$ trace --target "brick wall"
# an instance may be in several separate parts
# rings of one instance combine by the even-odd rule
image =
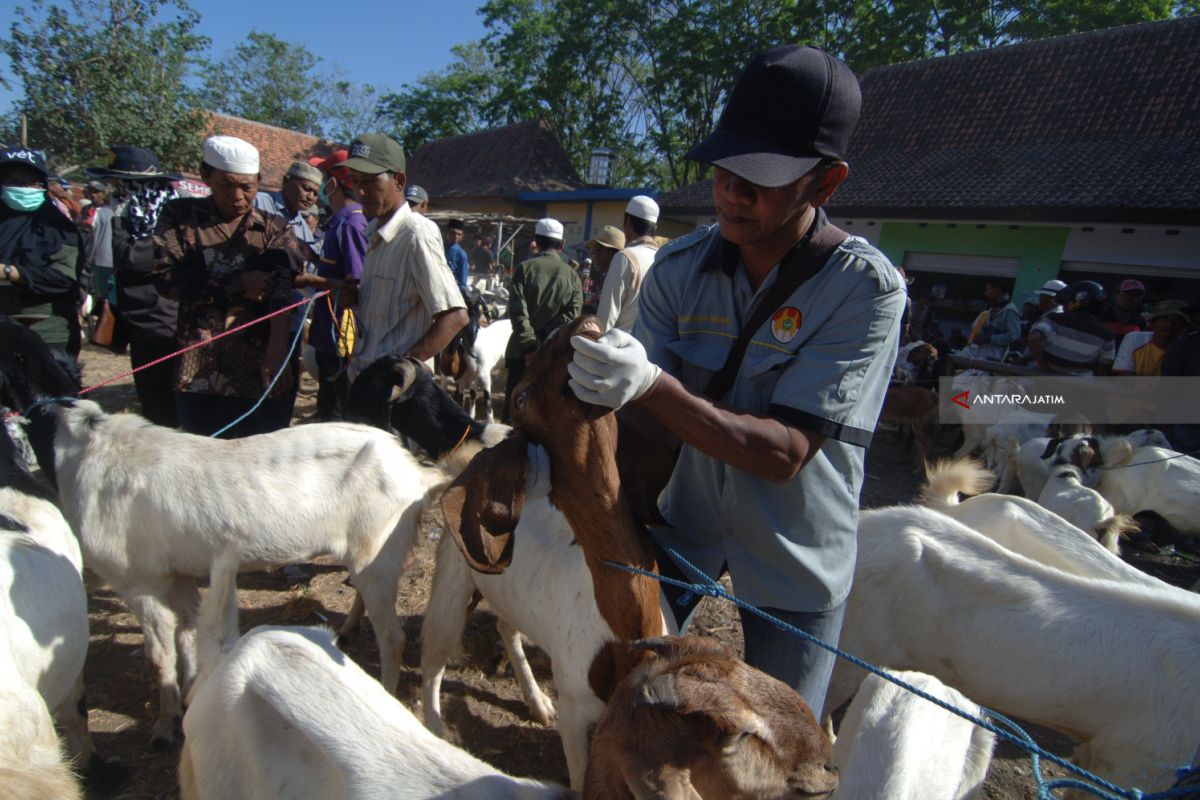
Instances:
[[[310,156],[325,155],[335,149],[335,143],[306,134],[236,117],[215,113],[211,115],[210,125],[204,136],[221,134],[238,137],[252,144],[259,150],[262,179],[261,187],[265,190],[275,190],[279,188],[284,174],[294,160],[307,160]]]

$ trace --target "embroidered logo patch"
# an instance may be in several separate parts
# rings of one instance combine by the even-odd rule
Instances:
[[[777,310],[771,318],[771,330],[774,337],[779,343],[788,343],[795,337],[799,330],[802,318],[801,312],[796,307],[786,306]]]

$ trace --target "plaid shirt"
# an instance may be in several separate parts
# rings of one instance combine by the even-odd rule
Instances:
[[[432,325],[435,316],[456,308],[465,308],[463,297],[447,264],[440,231],[434,222],[412,211],[404,202],[382,226],[376,218],[367,228],[368,247],[359,293],[358,316],[361,331],[356,341],[350,372],[355,375],[378,358],[392,354],[403,355],[416,344]]]
[[[187,198],[172,201],[163,208],[154,237],[154,283],[163,296],[180,301],[176,340],[181,347],[197,343],[291,303],[294,279],[305,261],[288,220],[253,208],[242,219],[223,222],[210,198]],[[268,342],[270,322],[263,322],[179,357],[174,388],[181,392],[256,399],[263,392],[260,370]],[[273,273],[272,287],[264,301],[246,297],[242,289],[242,274],[255,269]]]

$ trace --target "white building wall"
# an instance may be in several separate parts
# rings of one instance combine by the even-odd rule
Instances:
[[[1200,227],[1095,225],[1091,226],[1071,226],[1064,249],[1063,262],[1122,265],[1146,268],[1164,268],[1160,273],[1180,276],[1181,272],[1195,272],[1195,277],[1200,278]]]

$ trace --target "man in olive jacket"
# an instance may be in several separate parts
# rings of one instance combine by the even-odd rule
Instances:
[[[510,400],[512,391],[523,376],[527,359],[551,332],[580,315],[583,301],[581,279],[562,256],[563,240],[563,225],[555,219],[543,218],[536,223],[535,234],[539,255],[520,264],[513,274],[508,310],[513,329],[506,351],[507,377],[503,420],[510,422]]]

